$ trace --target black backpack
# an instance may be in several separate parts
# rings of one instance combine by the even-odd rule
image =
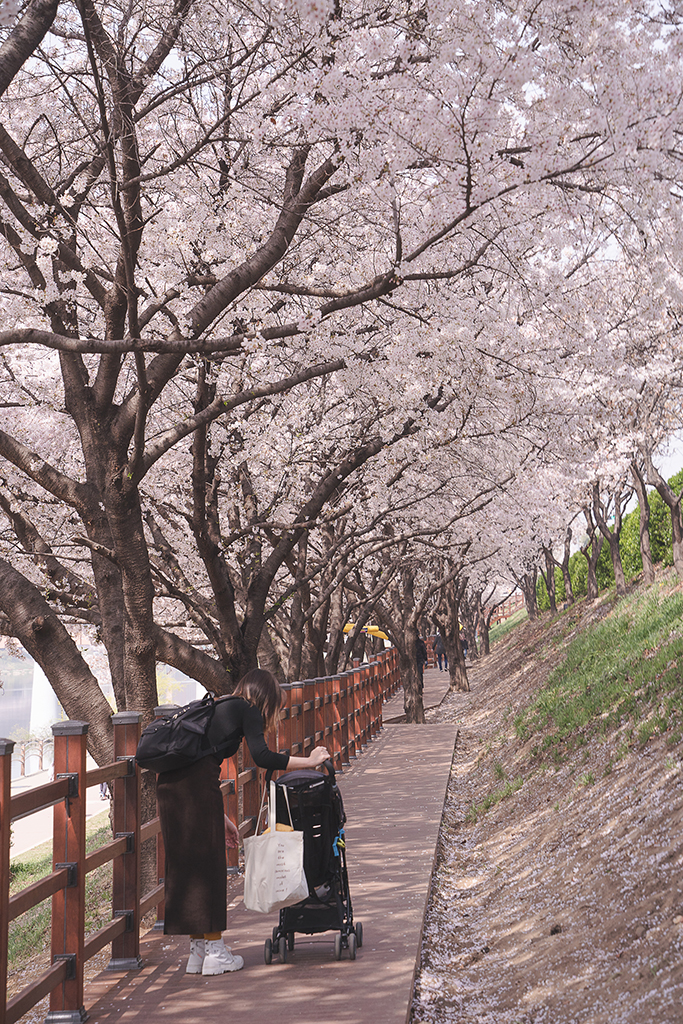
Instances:
[[[208,693],[200,700],[195,700],[165,716],[157,718],[143,730],[136,751],[136,761],[139,767],[159,773],[179,769],[195,762],[209,755],[218,753],[225,744],[209,746],[207,733],[214,714],[217,701],[212,694]]]

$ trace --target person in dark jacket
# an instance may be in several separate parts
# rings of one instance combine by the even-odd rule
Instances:
[[[416,658],[419,676],[420,690],[422,692],[424,684],[424,667],[428,662],[428,651],[424,639],[418,635],[416,643]]]
[[[434,650],[437,657],[438,666],[440,671],[448,668],[448,661],[445,647],[442,636],[438,634],[435,641]],[[443,660],[443,666],[441,665]]]
[[[222,746],[219,754],[207,756],[183,768],[159,774],[157,778],[157,800],[165,851],[165,934],[189,934],[190,954],[185,971],[191,974],[214,975],[242,969],[244,961],[223,944],[222,933],[226,927],[227,877],[226,846],[237,847],[240,837],[236,825],[225,816],[220,784],[220,766],[223,758],[233,756],[244,737],[256,766],[274,771],[317,767],[331,756],[325,747],[316,747],[308,757],[292,757],[268,749],[264,733],[277,720],[281,705],[281,689],[272,673],[257,669],[246,674],[230,696],[219,699],[207,736],[210,746]]]

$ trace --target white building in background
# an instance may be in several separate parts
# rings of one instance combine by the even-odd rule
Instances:
[[[38,664],[31,662],[33,670],[28,731],[31,736],[40,736],[49,735],[51,725],[65,717],[63,710],[46,676]],[[2,719],[2,697],[0,693],[0,722]]]
[[[19,743],[31,739],[41,740],[51,736],[51,725],[67,718],[43,670],[16,644],[8,645],[6,638],[0,637],[0,737],[12,739]],[[169,666],[159,665],[157,669],[157,680],[160,703],[184,704],[205,694],[204,687]],[[105,648],[87,644],[79,645],[83,655],[97,678],[105,696],[115,711],[113,691],[108,675]]]

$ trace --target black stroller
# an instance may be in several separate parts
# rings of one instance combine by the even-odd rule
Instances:
[[[304,869],[309,889],[309,898],[280,911],[279,923],[265,942],[264,957],[266,964],[271,964],[274,951],[282,962],[286,962],[287,952],[294,949],[295,933],[315,934],[335,930],[334,955],[337,960],[341,959],[343,950],[348,949],[350,959],[355,960],[357,948],[362,947],[362,923],[354,923],[347,874],[344,835],[345,815],[341,795],[336,784],[332,760],[324,762],[327,775],[313,770],[298,770],[283,775],[275,782],[278,821],[291,821],[294,829],[304,832]]]

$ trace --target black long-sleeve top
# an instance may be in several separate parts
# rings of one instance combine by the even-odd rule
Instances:
[[[257,766],[269,770],[277,771],[286,769],[289,759],[288,755],[270,750],[265,740],[263,718],[257,707],[240,697],[230,698],[217,701],[216,708],[206,736],[211,747],[221,744],[219,759],[232,756],[237,750],[241,741],[245,738],[252,757]]]

